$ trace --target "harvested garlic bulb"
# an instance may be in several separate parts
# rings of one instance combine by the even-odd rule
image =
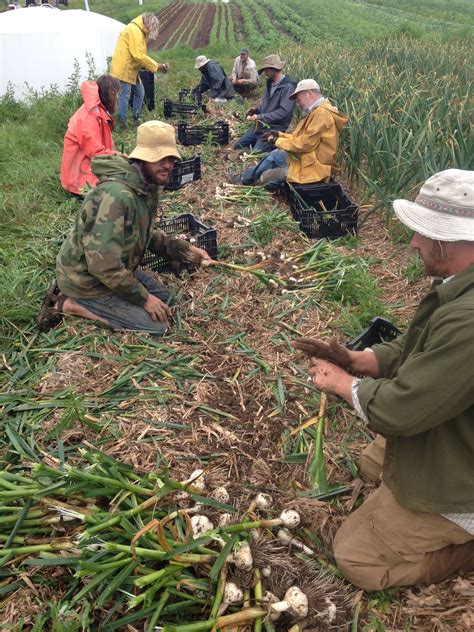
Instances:
[[[299,540],[293,537],[289,532],[284,529],[279,529],[277,536],[279,542],[284,545],[290,545],[301,550],[305,553],[309,555],[314,555],[314,551],[308,547]]]
[[[308,603],[308,599],[306,595],[296,586],[291,586],[287,591],[285,595],[284,600],[288,603],[290,607],[289,609],[292,614],[299,618],[303,618],[307,616],[309,608]]]
[[[230,498],[227,489],[224,487],[218,487],[213,490],[213,491],[211,495],[212,498],[219,502],[226,503],[228,503]]]
[[[271,507],[272,503],[272,499],[270,495],[265,493],[260,493],[256,496],[255,500],[255,504],[258,509],[263,510],[267,510]]]
[[[229,513],[224,513],[219,516],[218,522],[218,526],[220,527],[224,527],[232,523],[232,515]]]
[[[250,546],[247,541],[242,541],[236,545],[236,549],[233,554],[232,559],[235,565],[239,570],[248,571],[253,568],[253,558]]]
[[[192,486],[196,491],[201,492],[206,491],[206,486],[204,478],[204,470],[200,469],[196,469],[198,470],[193,471],[189,478],[187,479],[186,484],[192,485]]]
[[[284,510],[280,515],[280,519],[283,525],[284,526],[290,529],[296,528],[300,523],[300,517],[299,513],[293,510]]]
[[[191,523],[193,538],[197,538],[208,532],[213,530],[214,526],[212,522],[205,516],[201,515],[194,515],[191,519]]]

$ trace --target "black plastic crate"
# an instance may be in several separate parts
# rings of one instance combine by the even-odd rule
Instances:
[[[186,234],[186,240],[207,252],[211,258],[217,259],[217,230],[202,224],[193,214],[183,214],[167,220],[158,221],[155,226],[168,234],[175,236],[182,234]],[[154,253],[150,251],[146,251],[140,263],[140,267],[150,269],[156,272],[167,272],[173,270],[169,261],[158,256]],[[185,265],[184,267],[189,270],[193,269],[193,265]]]
[[[350,234],[356,234],[357,230],[358,207],[347,195],[340,184],[335,182],[312,184],[303,185],[291,184],[287,185],[287,196],[294,219],[300,223],[300,229],[310,237],[325,238],[333,239]]]
[[[153,111],[155,108],[155,81],[154,72],[143,70],[139,72],[139,76],[144,88],[145,94],[145,103],[149,111]]]
[[[176,162],[173,168],[169,184],[164,188],[168,190],[176,190],[190,182],[196,181],[201,179],[201,161],[200,156],[194,156],[188,159],[185,159],[180,162]]]
[[[178,94],[179,102],[193,102],[198,104],[202,104],[202,96],[201,92],[188,89],[181,89]]]
[[[369,326],[365,329],[356,337],[347,342],[346,347],[353,351],[361,351],[376,344],[390,341],[397,337],[401,332],[398,328],[389,321],[380,317],[374,317]]]
[[[191,117],[196,115],[201,112],[206,112],[206,106],[202,104],[194,103],[189,103],[175,102],[167,98],[165,98],[163,102],[163,112],[165,118],[184,117]]]
[[[225,145],[229,143],[229,124],[225,121],[218,121],[214,124],[208,125],[197,125],[191,126],[186,122],[180,121],[178,124],[178,142],[185,146],[203,144],[209,140],[212,144]]]

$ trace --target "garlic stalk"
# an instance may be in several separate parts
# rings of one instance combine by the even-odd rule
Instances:
[[[293,537],[286,529],[280,529],[278,532],[277,537],[280,543],[284,545],[292,546],[299,549],[305,553],[309,555],[314,555],[314,551],[308,547],[298,539]]]

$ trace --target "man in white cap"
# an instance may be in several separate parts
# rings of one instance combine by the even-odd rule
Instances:
[[[361,476],[367,480],[382,480],[381,484],[341,526],[334,539],[334,554],[340,570],[349,581],[367,591],[382,590],[390,587],[438,582],[454,573],[474,570],[474,201],[474,172],[452,169],[435,174],[426,181],[415,201],[395,200],[394,209],[399,220],[414,232],[411,244],[422,260],[427,274],[438,278],[422,300],[406,333],[390,343],[375,345],[372,350],[350,352],[333,340],[328,344],[320,340],[300,339],[292,344],[311,356],[313,383],[322,391],[338,395],[349,403],[377,436],[360,458]]]
[[[233,68],[231,75],[231,80],[235,91],[244,96],[249,96],[252,91],[257,87],[259,77],[255,62],[254,60],[250,58],[248,48],[242,48],[238,57],[235,58]]]
[[[265,184],[269,189],[276,188],[286,180],[290,183],[301,184],[324,182],[329,181],[336,171],[336,160],[339,133],[349,118],[343,114],[324,97],[317,82],[313,79],[306,79],[299,82],[296,88],[289,98],[295,101],[303,116],[292,133],[273,131],[263,134],[263,139],[274,144],[276,149],[271,152],[256,165],[238,176],[231,176],[231,181],[236,184]]]
[[[159,187],[168,183],[175,161],[180,160],[175,140],[175,129],[170,125],[157,121],[150,121],[138,127],[136,146],[128,158],[122,155],[105,155],[92,158],[92,171],[98,179],[96,186],[90,190],[77,214],[74,225],[64,242],[57,257],[57,285],[47,293],[37,321],[40,329],[46,331],[60,322],[63,314],[69,314],[100,322],[113,329],[144,331],[161,336],[169,326],[171,292],[163,285],[138,267],[147,249],[172,262],[183,263],[205,264],[212,261],[206,252],[180,239],[175,239],[154,227],[157,211]]]
[[[201,55],[196,58],[194,67],[201,72],[202,75],[200,84],[194,88],[193,92],[202,94],[209,91],[211,99],[218,102],[234,98],[234,90],[231,81],[227,76],[223,68],[217,61],[209,59],[204,55]]]

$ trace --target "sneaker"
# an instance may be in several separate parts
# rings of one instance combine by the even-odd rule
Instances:
[[[265,185],[271,182],[276,184],[283,183],[286,179],[288,172],[288,167],[276,167],[278,168],[269,169],[264,172],[260,177],[258,183],[261,185]]]
[[[229,173],[228,175],[228,179],[232,184],[237,185],[242,185],[244,184],[243,179],[241,174],[234,173]]]

